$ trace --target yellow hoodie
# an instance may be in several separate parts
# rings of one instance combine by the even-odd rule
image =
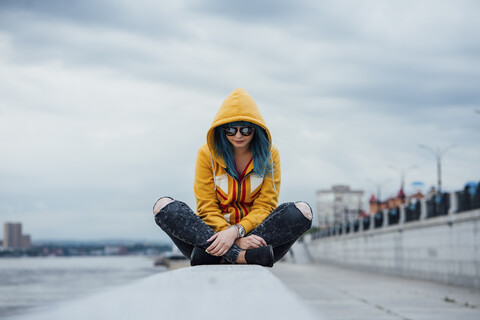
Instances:
[[[255,174],[252,160],[248,165],[243,173],[241,181],[237,181],[226,172],[226,166],[222,158],[215,155],[214,150],[214,131],[215,127],[231,122],[246,121],[259,125],[266,130],[270,143],[272,142],[271,135],[255,102],[249,94],[243,89],[236,89],[226,98],[216,115],[207,135],[207,142],[198,150],[195,173],[194,189],[197,205],[197,215],[216,232],[227,229],[231,225],[240,224],[244,227],[247,234],[256,227],[277,207],[281,177],[279,151],[272,145],[271,150],[273,169],[272,175],[263,178]]]

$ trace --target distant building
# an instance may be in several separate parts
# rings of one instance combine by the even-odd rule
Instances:
[[[105,246],[104,249],[104,254],[107,255],[126,255],[128,252],[127,248],[125,246],[119,245],[110,246],[112,245],[108,246]]]
[[[20,223],[5,223],[4,226],[4,235],[3,246],[6,248],[20,248],[21,246],[21,235],[22,227]]]
[[[31,244],[31,239],[30,235],[22,235],[21,240],[21,248],[27,249],[31,249],[32,245]]]
[[[317,191],[317,214],[313,222],[314,226],[321,228],[332,226],[339,223],[343,224],[345,220],[351,221],[361,215],[363,205],[362,200],[364,194],[363,190],[351,190],[349,186],[345,185],[334,185],[330,190],[321,190]]]
[[[23,248],[27,248],[27,249],[31,247],[31,239],[29,235],[22,235],[22,223],[4,223],[4,234],[2,246],[5,248],[11,248],[16,249]]]

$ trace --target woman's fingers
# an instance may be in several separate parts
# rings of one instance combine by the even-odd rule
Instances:
[[[242,249],[251,249],[256,248],[267,245],[266,241],[262,238],[258,236],[254,235],[253,235],[248,236],[243,238],[237,239],[235,243]]]
[[[231,229],[226,229],[228,230],[221,231],[217,233],[208,239],[207,242],[211,242],[210,246],[207,248],[207,252],[212,255],[221,256],[225,255],[228,251],[233,243],[237,241],[237,245],[242,249],[251,249],[256,248],[267,245],[266,241],[261,237],[254,235],[252,235],[236,240],[235,241],[236,233],[232,233]]]
[[[217,233],[215,234],[206,241],[209,242],[210,242],[217,238],[218,234]]]
[[[250,247],[251,248],[255,248],[268,245],[267,244],[266,241],[262,238],[258,236],[254,235],[252,235],[245,238],[248,242],[247,243]]]
[[[254,239],[255,239],[256,243],[257,243],[261,244],[258,246],[266,246],[267,244],[265,240],[261,237],[259,236],[254,235],[250,236]]]
[[[216,247],[217,247],[219,243],[218,238],[216,233],[215,235],[208,239],[207,242],[213,241],[207,249],[206,249],[208,253],[212,254],[212,251],[213,253]]]
[[[224,247],[220,249],[217,254],[218,256],[222,256],[229,250]]]
[[[206,241],[213,241],[209,247],[207,248],[207,252],[213,255],[222,256],[227,252],[235,240],[236,234],[233,230],[227,229],[217,233]]]
[[[256,239],[255,238],[251,238],[250,240],[249,238],[249,244],[250,246],[255,248],[259,246],[260,246],[260,242]]]
[[[219,245],[214,248],[210,250],[208,249],[207,249],[209,254],[216,256],[219,255],[220,249],[221,251],[221,246]]]
[[[266,246],[267,244],[265,240],[261,237],[259,236],[253,235],[257,241],[258,240],[260,242],[261,246]]]
[[[255,248],[256,248],[264,246],[260,241],[255,241],[254,244]]]
[[[263,247],[263,246],[262,242],[256,239],[255,240],[254,242],[253,240],[253,244],[254,248],[256,248]]]
[[[229,248],[225,243],[217,242],[213,249],[211,250],[206,249],[209,251],[210,254],[218,256],[223,256],[228,250]]]

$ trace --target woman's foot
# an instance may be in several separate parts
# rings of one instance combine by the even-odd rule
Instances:
[[[271,245],[267,245],[253,249],[248,249],[241,252],[237,261],[237,263],[241,263],[244,258],[245,263],[250,264],[254,264],[263,266],[268,267],[272,267],[274,263],[274,259],[273,248]],[[242,253],[244,252],[244,256]]]
[[[200,265],[205,265],[218,264],[222,261],[222,257],[214,256],[209,254],[203,249],[199,247],[194,247],[190,259],[190,264],[191,266]]]

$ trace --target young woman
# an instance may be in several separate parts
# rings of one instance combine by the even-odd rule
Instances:
[[[279,152],[272,144],[270,133],[255,102],[249,94],[242,89],[235,89],[223,102],[207,134],[207,143],[200,148],[197,156],[194,185],[197,207],[196,214],[183,202],[167,197],[158,199],[153,208],[156,223],[165,231],[184,255],[190,259],[191,265],[227,263],[238,264],[256,264],[270,267],[284,256],[296,240],[311,227],[312,211],[306,202],[286,203],[277,207],[281,177]]]

